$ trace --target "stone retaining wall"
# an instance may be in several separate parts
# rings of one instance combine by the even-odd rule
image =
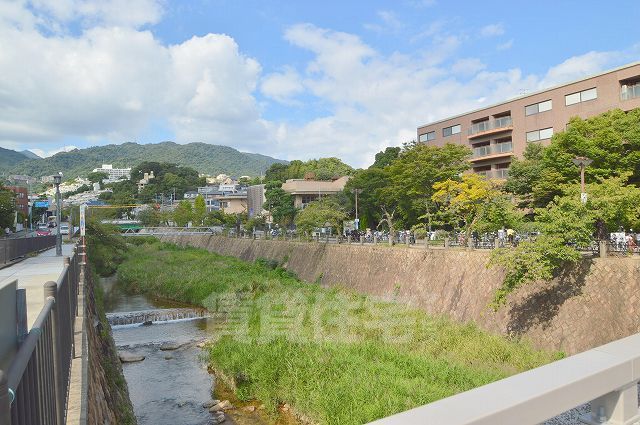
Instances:
[[[89,358],[88,379],[88,418],[87,423],[91,425],[135,425],[136,421],[128,392],[128,388],[111,334],[111,330],[102,310],[101,298],[96,296],[94,281],[90,268],[87,267],[85,286],[85,299],[87,311],[86,326]]]
[[[473,321],[487,331],[528,338],[539,348],[559,350],[572,354],[636,333],[640,331],[640,257],[628,258],[586,259],[576,267],[565,271],[554,281],[524,286],[508,298],[508,304],[496,313],[487,307],[505,275],[501,269],[486,269],[489,252],[458,249],[423,249],[402,247],[346,245],[265,240],[236,239],[207,235],[162,236],[163,241],[203,248],[220,254],[233,256],[249,261],[265,258],[279,261],[304,281],[320,283],[325,286],[343,286],[362,293],[384,298],[396,298],[436,315],[445,315],[459,322]]]

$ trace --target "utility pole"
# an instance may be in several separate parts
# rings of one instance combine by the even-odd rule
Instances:
[[[60,228],[61,220],[61,196],[59,187],[61,183],[62,173],[54,174],[54,183],[56,187],[56,256],[62,256],[62,241]]]
[[[355,195],[355,229],[359,231],[359,227],[358,208],[358,196],[362,191],[362,189],[356,188],[352,190]]]
[[[585,185],[585,168],[593,162],[592,160],[586,157],[577,157],[571,160],[576,166],[580,167],[581,185],[581,202],[586,205],[587,199],[587,195]]]

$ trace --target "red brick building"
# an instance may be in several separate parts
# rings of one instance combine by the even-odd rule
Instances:
[[[25,217],[29,217],[28,195],[28,191],[26,187],[14,186],[6,186],[6,189],[10,190],[15,193],[16,197],[15,198],[16,207],[17,211],[22,213]]]

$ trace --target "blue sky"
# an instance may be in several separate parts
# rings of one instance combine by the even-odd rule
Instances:
[[[640,5],[635,1],[548,1],[526,2],[415,0],[383,1],[273,1],[209,0],[180,1],[142,0],[0,0],[0,131],[0,146],[16,149],[31,149],[44,156],[65,148],[131,141],[145,143],[173,140],[181,144],[196,141],[225,145],[287,159],[338,156],[354,166],[368,166],[377,150],[414,139],[416,126],[438,119],[640,59]]]

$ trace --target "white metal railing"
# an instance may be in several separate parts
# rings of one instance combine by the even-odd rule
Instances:
[[[624,86],[621,90],[621,100],[627,100],[635,98],[640,98],[640,83],[636,83],[636,84],[628,86]]]
[[[640,414],[638,408],[638,382],[640,378],[640,334],[636,334],[602,346],[496,382],[373,422],[377,425],[434,424],[456,425],[537,424],[590,401],[592,410],[580,420],[585,424],[640,425]]]
[[[473,148],[473,158],[477,158],[495,154],[513,152],[513,146],[512,142],[504,142],[502,143],[498,143],[494,145],[487,145]]]
[[[511,116],[497,118],[492,121],[483,121],[478,123],[472,124],[468,131],[468,135],[472,135],[478,133],[490,130],[509,127],[512,125],[512,120]]]

